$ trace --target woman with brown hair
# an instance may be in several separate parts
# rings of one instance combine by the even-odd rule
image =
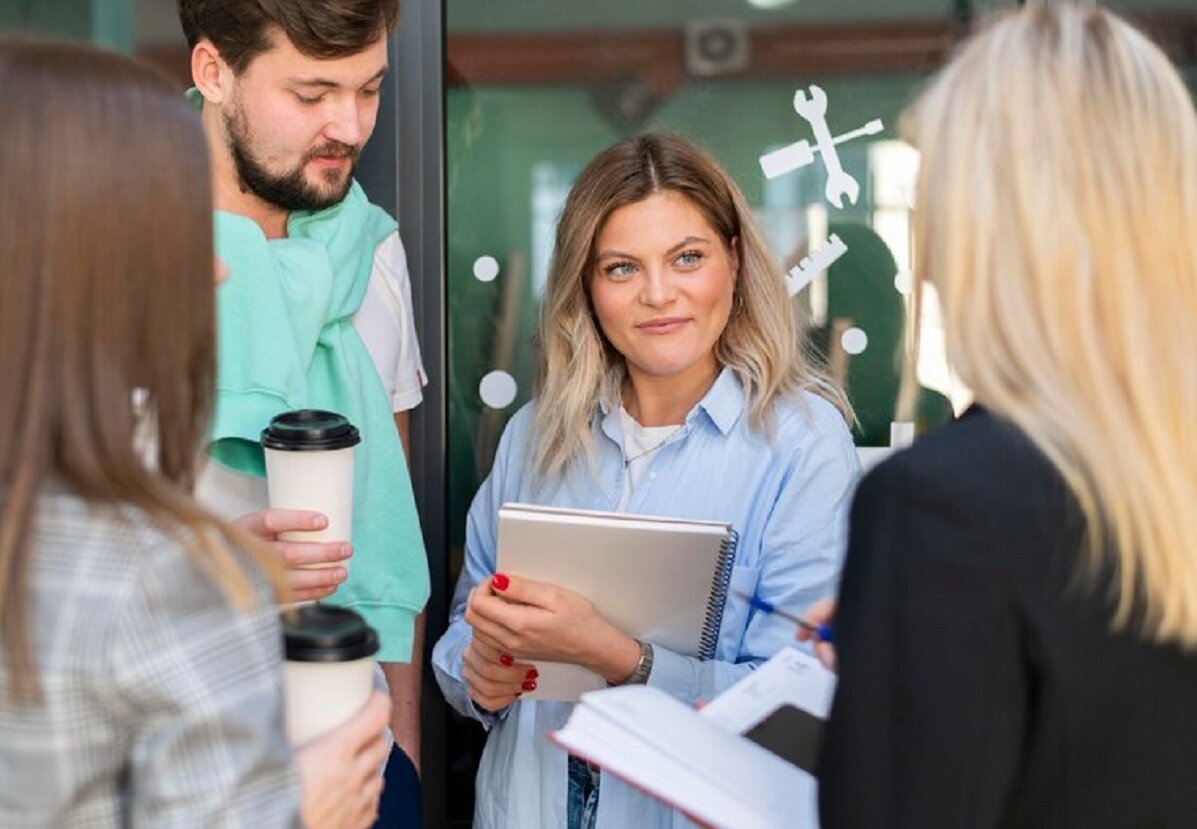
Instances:
[[[126,58],[79,46],[0,40],[0,104],[6,132],[0,160],[0,455],[0,826],[291,826],[302,816],[296,777],[283,729],[279,629],[268,560],[252,539],[212,518],[190,496],[212,393],[214,362],[214,270],[208,151],[194,111],[165,79]],[[387,702],[378,697],[347,728],[298,752],[303,792],[302,819],[312,826],[367,826],[377,802]]]
[[[536,689],[536,660],[578,663],[612,683],[648,682],[687,702],[713,697],[793,640],[790,628],[775,618],[751,611],[745,594],[797,609],[831,591],[838,577],[847,500],[859,469],[847,426],[850,410],[840,390],[808,363],[780,272],[771,260],[738,187],[710,156],[678,136],[648,135],[623,140],[596,157],[580,174],[563,209],[541,317],[541,378],[536,398],[508,423],[493,466],[467,516],[466,563],[454,596],[450,627],[435,648],[432,666],[451,705],[491,730],[477,779],[475,825],[481,829],[538,826],[659,828],[677,819],[666,808],[549,744],[546,734],[564,724],[572,707],[569,703],[520,700],[521,693]],[[624,635],[576,593],[495,572],[497,509],[508,501],[728,522],[740,536],[714,660],[703,660]]]

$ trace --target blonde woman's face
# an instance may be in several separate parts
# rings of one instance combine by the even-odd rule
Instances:
[[[684,380],[717,371],[714,348],[729,319],[739,262],[735,254],[691,201],[674,191],[664,191],[613,211],[596,239],[597,263],[590,277],[590,295],[601,329],[615,348],[624,356],[633,383],[641,376]]]

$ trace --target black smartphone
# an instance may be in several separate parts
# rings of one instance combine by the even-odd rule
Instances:
[[[823,720],[808,712],[792,705],[786,704],[778,708],[745,733],[745,737],[812,775],[816,775],[818,758],[824,725]]]

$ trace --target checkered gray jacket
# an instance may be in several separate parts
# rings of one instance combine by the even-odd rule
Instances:
[[[0,648],[0,827],[88,827],[243,827],[255,829],[298,826],[298,782],[284,734],[280,630],[265,580],[257,579],[259,603],[249,612],[235,610],[193,564],[186,552],[133,511],[94,506],[63,492],[43,496],[37,519],[31,575],[33,644],[43,700],[16,706],[10,695],[7,659]]]

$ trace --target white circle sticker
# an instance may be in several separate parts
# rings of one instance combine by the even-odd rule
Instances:
[[[515,399],[518,388],[515,379],[508,373],[497,369],[485,375],[482,379],[479,386],[479,394],[484,404],[493,409],[503,409],[509,406]]]
[[[845,353],[852,355],[857,355],[863,352],[867,348],[868,342],[867,334],[859,328],[853,327],[846,330],[841,337],[841,345]]]
[[[908,295],[912,292],[913,286],[913,274],[909,271],[899,271],[894,278],[894,287],[901,295]]]
[[[497,276],[500,269],[498,261],[492,256],[486,255],[476,259],[473,265],[473,272],[476,279],[482,282],[492,282]]]

